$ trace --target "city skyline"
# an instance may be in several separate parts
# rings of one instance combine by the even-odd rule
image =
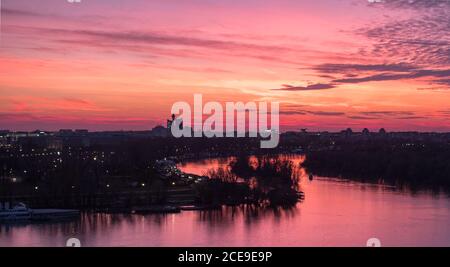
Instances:
[[[395,0],[372,4],[365,0],[325,1],[247,1],[243,3],[223,1],[82,1],[76,4],[61,0],[45,0],[34,6],[23,0],[2,0],[2,14],[0,60],[0,128],[20,131],[72,129],[80,128],[92,131],[119,130],[147,130],[165,123],[173,103],[180,101],[192,102],[194,93],[202,93],[206,101],[280,101],[280,131],[307,129],[314,131],[338,131],[349,127],[357,131],[367,128],[373,131],[383,128],[389,131],[425,131],[450,132],[450,107],[448,103],[450,90],[450,28],[448,24],[450,1],[421,1]]]

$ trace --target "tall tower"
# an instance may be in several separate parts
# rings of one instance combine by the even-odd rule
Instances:
[[[175,120],[175,114],[172,114],[171,117],[171,121],[169,118],[167,121],[167,129],[170,129],[172,125]]]

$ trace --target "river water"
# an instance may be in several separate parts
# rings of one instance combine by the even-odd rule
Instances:
[[[450,199],[445,194],[437,195],[425,192],[415,193],[397,190],[391,186],[367,184],[340,179],[320,177],[315,177],[312,181],[302,178],[301,183],[301,190],[305,192],[306,199],[291,210],[253,210],[246,208],[237,208],[225,207],[217,211],[184,211],[178,214],[154,215],[120,215],[83,213],[79,220],[65,222],[34,224],[0,224],[0,246],[64,246],[67,239],[73,237],[80,239],[82,246],[276,246],[365,246],[368,238],[378,238],[383,246],[450,246]],[[202,175],[207,169],[227,165],[230,159],[212,159],[185,163],[178,166],[184,171]]]

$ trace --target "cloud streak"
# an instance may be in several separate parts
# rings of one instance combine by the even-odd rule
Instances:
[[[270,90],[281,91],[305,91],[320,90],[324,90],[331,89],[335,88],[335,85],[331,84],[317,83],[316,84],[312,84],[305,86],[295,86],[287,84],[282,85],[282,88],[272,89]]]
[[[124,31],[71,29],[10,25],[5,25],[3,30],[7,33],[25,36],[40,40],[44,37],[52,45],[60,48],[61,52],[68,53],[67,47],[69,46],[94,48],[106,52],[115,52],[120,53],[125,52],[157,57],[164,56],[183,57],[206,58],[221,56],[242,57],[255,59],[264,61],[284,63],[289,64],[298,64],[298,62],[289,59],[294,54],[299,55],[308,53],[308,51],[287,45],[273,45],[257,41],[253,42],[248,42],[241,40],[232,40],[211,36],[201,37],[181,32],[148,31]],[[58,52],[58,49],[47,46],[45,47],[34,48],[44,50],[47,52]]]
[[[378,3],[374,2],[371,6],[375,7],[380,6],[387,7],[385,8],[407,9],[420,10],[436,8],[449,8],[450,6],[450,2],[447,0],[385,0]]]
[[[377,81],[390,81],[394,80],[413,79],[426,77],[439,78],[443,78],[450,77],[450,69],[436,70],[423,69],[407,73],[384,73],[373,75],[362,77],[350,78],[346,78],[334,80],[334,82],[341,83],[357,83]],[[433,81],[440,84],[441,80],[438,79]]]
[[[382,72],[408,72],[413,71],[419,69],[417,67],[411,64],[406,63],[384,64],[340,64],[326,63],[313,67],[313,69],[322,73],[348,73],[373,71]]]

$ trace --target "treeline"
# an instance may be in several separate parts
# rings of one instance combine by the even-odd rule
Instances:
[[[429,189],[437,191],[442,189],[450,193],[450,145],[443,143],[419,142],[410,143],[408,142],[376,142],[367,141],[352,143],[348,142],[337,145],[339,149],[335,149],[309,152],[303,165],[308,171],[321,176],[341,177],[350,179],[354,179],[371,182],[380,182],[395,185],[401,188],[407,187],[413,190]]]
[[[294,205],[303,198],[303,193],[298,190],[298,186],[299,178],[296,172],[297,169],[291,161],[274,156],[259,156],[252,159],[248,156],[240,156],[230,163],[229,167],[209,170],[204,174],[211,178],[209,181],[197,185],[196,189],[202,203],[225,204],[253,204],[257,206],[284,207],[290,207]]]

